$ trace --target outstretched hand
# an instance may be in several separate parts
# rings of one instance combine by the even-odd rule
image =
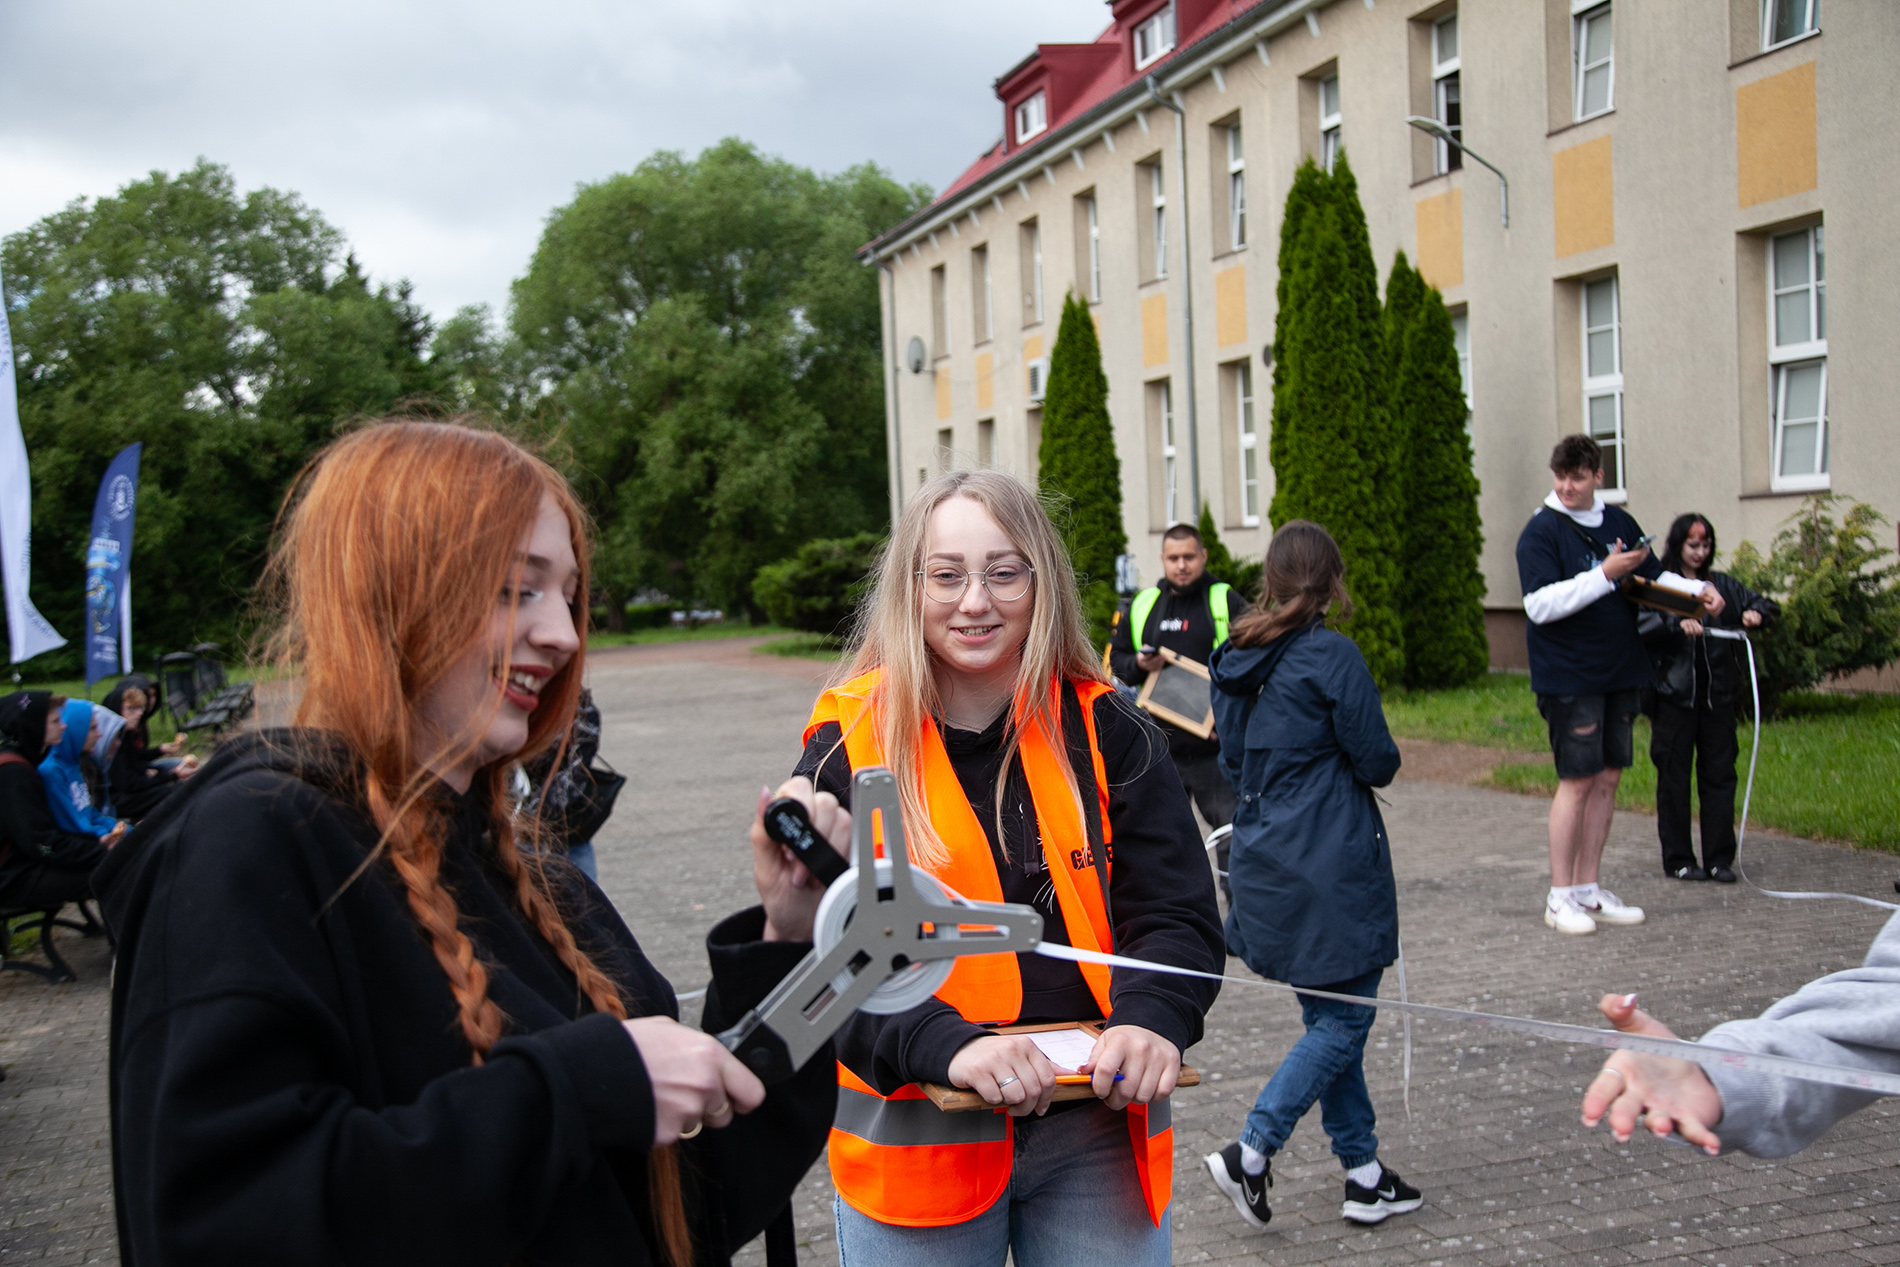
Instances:
[[[1582,1104],[1582,1122],[1592,1128],[1607,1115],[1612,1133],[1619,1142],[1627,1142],[1640,1122],[1661,1139],[1675,1133],[1714,1157],[1722,1146],[1713,1128],[1722,1118],[1721,1095],[1697,1063],[1625,1050],[1614,1051],[1587,1089]],[[1598,1007],[1618,1032],[1675,1039],[1675,1033],[1636,1006],[1635,994],[1605,995]]]

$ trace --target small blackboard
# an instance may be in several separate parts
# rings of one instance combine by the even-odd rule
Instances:
[[[1165,662],[1162,667],[1150,673],[1137,698],[1138,705],[1153,715],[1203,739],[1209,738],[1214,733],[1214,718],[1210,696],[1211,676],[1205,666],[1164,647],[1157,649]]]

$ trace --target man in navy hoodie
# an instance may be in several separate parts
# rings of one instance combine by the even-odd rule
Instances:
[[[1666,575],[1649,551],[1640,526],[1622,507],[1606,504],[1599,491],[1603,479],[1600,448],[1588,435],[1564,436],[1550,455],[1553,491],[1522,531],[1516,553],[1525,610],[1532,685],[1548,727],[1559,783],[1548,822],[1552,880],[1543,921],[1564,934],[1591,934],[1599,924],[1639,924],[1645,914],[1599,886],[1598,869],[1612,820],[1615,792],[1622,771],[1633,763],[1632,727],[1641,688],[1652,680],[1652,669],[1637,631],[1635,607],[1617,593],[1619,581],[1632,573],[1654,580]],[[1713,586],[1704,585],[1702,597],[1711,615],[1719,613],[1724,602]]]

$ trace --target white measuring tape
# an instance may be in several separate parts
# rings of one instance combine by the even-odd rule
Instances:
[[[1263,979],[1224,975],[1042,941],[1034,952],[1049,958],[1218,981],[1285,992],[1547,1038],[1564,1043],[1636,1051],[1690,1061],[1712,1068],[1733,1068],[1852,1088],[1886,1096],[1900,1096],[1900,1075],[1878,1073],[1796,1059],[1571,1024],[1495,1015],[1464,1009],[1335,993]]]
[[[1802,900],[1830,899],[1851,901],[1891,911],[1900,909],[1898,905],[1858,895],[1832,892],[1775,891],[1763,889],[1748,877],[1740,857],[1741,846],[1745,841],[1748,816],[1759,753],[1761,733],[1761,709],[1758,674],[1752,641],[1743,630],[1705,628],[1705,636],[1743,641],[1747,649],[1750,673],[1753,710],[1753,741],[1748,777],[1745,785],[1741,815],[1737,836],[1737,869],[1750,887],[1767,896],[1781,899]]]

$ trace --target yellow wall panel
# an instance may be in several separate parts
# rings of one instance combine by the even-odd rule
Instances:
[[[951,380],[948,366],[941,366],[936,371],[935,380],[937,419],[946,420],[950,418],[952,410],[951,403]]]
[[[993,357],[991,353],[985,352],[977,355],[975,359],[976,379],[976,406],[979,411],[988,410],[994,407],[994,399],[992,373],[993,367]]]
[[[1247,328],[1245,265],[1239,265],[1218,273],[1215,279],[1217,344],[1222,347],[1245,343],[1248,337]]]
[[[1168,360],[1167,302],[1165,292],[1142,298],[1141,303],[1142,351],[1144,369],[1166,364]]]
[[[1442,291],[1463,284],[1463,271],[1461,189],[1454,188],[1444,193],[1421,200],[1415,204],[1417,251],[1416,266],[1427,282]]]
[[[1815,64],[1810,62],[1736,89],[1738,205],[1744,208],[1815,188],[1817,183]]]
[[[1614,244],[1614,226],[1611,136],[1606,136],[1560,151],[1552,156],[1555,255],[1560,258]]]

